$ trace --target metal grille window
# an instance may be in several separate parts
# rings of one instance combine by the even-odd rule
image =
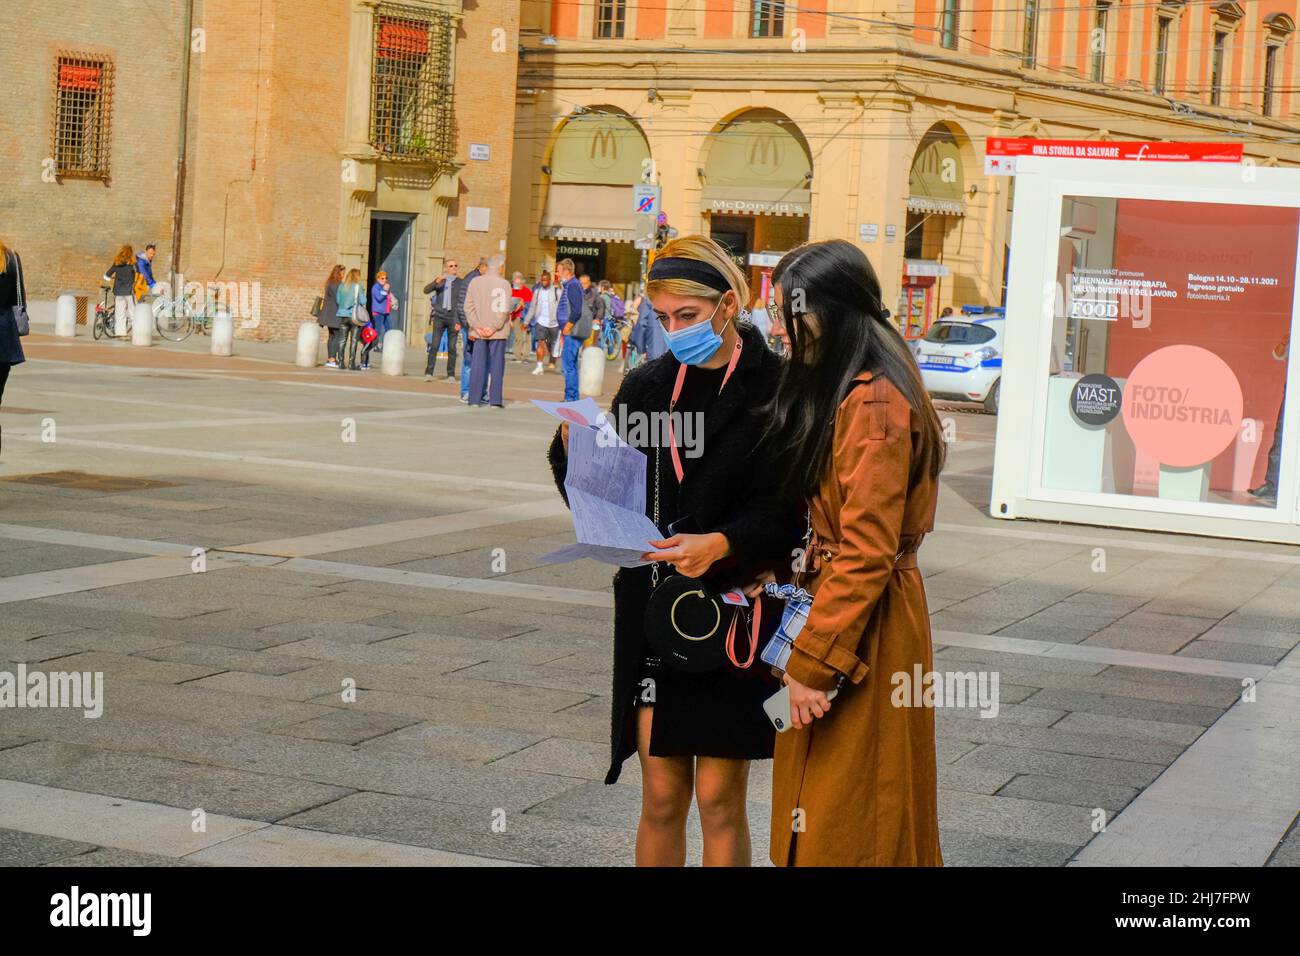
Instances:
[[[113,64],[105,58],[72,53],[60,53],[55,74],[54,110],[51,153],[59,176],[99,179],[108,179],[109,175]]]
[[[371,105],[371,145],[384,155],[394,159],[440,163],[451,162],[455,151],[452,73],[452,22],[447,13],[403,4],[382,3],[377,7],[374,23],[374,45]]]
[[[751,36],[756,38],[783,37],[784,11],[785,3],[780,0],[754,0],[752,8],[751,27]]]
[[[595,37],[603,39],[620,39],[624,38],[626,15],[626,0],[598,0],[596,7],[596,16]]]

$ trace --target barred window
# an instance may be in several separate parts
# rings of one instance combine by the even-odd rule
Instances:
[[[626,15],[626,0],[598,0],[596,8],[595,37],[603,39],[620,39],[624,38]]]
[[[389,158],[440,163],[450,162],[455,151],[453,90],[451,79],[452,27],[450,16],[445,12],[395,3],[380,3],[374,19],[374,46],[371,107],[371,145]]]
[[[98,179],[108,179],[109,175],[113,64],[106,58],[72,53],[59,53],[55,75],[54,108],[51,152],[58,176]]]
[[[785,3],[780,0],[753,0],[751,24],[751,36],[756,38],[783,37]]]

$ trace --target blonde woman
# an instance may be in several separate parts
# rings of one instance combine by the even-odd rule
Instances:
[[[352,320],[357,306],[365,307],[365,291],[360,270],[354,268],[349,270],[336,291],[337,314],[344,330],[343,339],[339,349],[338,358],[340,368],[355,370],[368,368],[368,364],[357,365],[358,353],[359,329]]]
[[[112,287],[112,291],[115,301],[114,326],[113,333],[114,337],[123,337],[127,334],[126,323],[135,303],[134,290],[136,273],[135,256],[131,245],[122,245],[115,257],[112,264],[103,276],[103,281]]]
[[[0,239],[0,400],[2,400],[5,387],[11,368],[26,361],[21,345],[15,313],[15,308],[26,305],[26,296],[20,260],[16,251],[9,249]]]
[[[652,590],[672,573],[703,580],[717,594],[777,565],[786,566],[802,532],[800,506],[774,491],[772,464],[760,440],[764,422],[752,412],[772,396],[781,364],[740,310],[748,295],[746,280],[725,250],[708,238],[693,235],[670,242],[655,260],[647,285],[654,313],[647,321],[662,323],[671,351],[629,373],[612,402],[616,421],[652,421],[670,410],[693,418],[698,448],[665,448],[659,429],[629,427],[626,439],[647,453],[646,513],[665,536],[647,544],[661,550],[659,563],[620,569],[614,577],[614,662],[610,764],[605,783],[617,781],[624,761],[635,752],[642,770],[642,805],[636,845],[637,865],[684,865],[687,813],[693,798],[699,809],[705,865],[748,866],[752,860],[745,800],[750,760],[771,758],[775,734],[762,709],[763,700],[778,688],[767,666],[756,660],[743,670],[724,659],[720,667],[701,674],[681,671],[654,656],[645,634],[645,615]],[[567,425],[559,430],[548,454],[562,495],[567,466]]]

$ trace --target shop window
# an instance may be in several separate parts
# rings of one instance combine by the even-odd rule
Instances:
[[[783,37],[784,21],[785,3],[780,0],[753,0],[751,24],[751,36],[757,38]]]
[[[1290,207],[1067,195],[1062,201],[1056,272],[1057,294],[1047,372],[1041,482],[1043,489],[1269,509],[1278,508],[1280,453],[1300,210]],[[1214,256],[1197,258],[1205,248],[1219,250]]]
[[[452,45],[452,20],[446,12],[383,2],[377,7],[374,22],[373,57],[371,92],[371,146],[390,159],[450,163],[454,152],[453,89],[451,79]]]
[[[623,39],[625,34],[626,8],[626,0],[599,0],[596,6],[595,17],[595,37],[602,39]]]
[[[57,56],[52,141],[52,155],[58,176],[108,180],[109,176],[113,65],[105,58],[69,53]]]

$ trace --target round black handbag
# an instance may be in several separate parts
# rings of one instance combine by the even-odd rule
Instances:
[[[671,574],[653,590],[647,605],[644,622],[647,641],[656,654],[667,664],[676,669],[692,673],[701,673],[717,669],[724,660],[727,631],[734,609],[723,604],[718,596],[708,589],[701,579]]]

